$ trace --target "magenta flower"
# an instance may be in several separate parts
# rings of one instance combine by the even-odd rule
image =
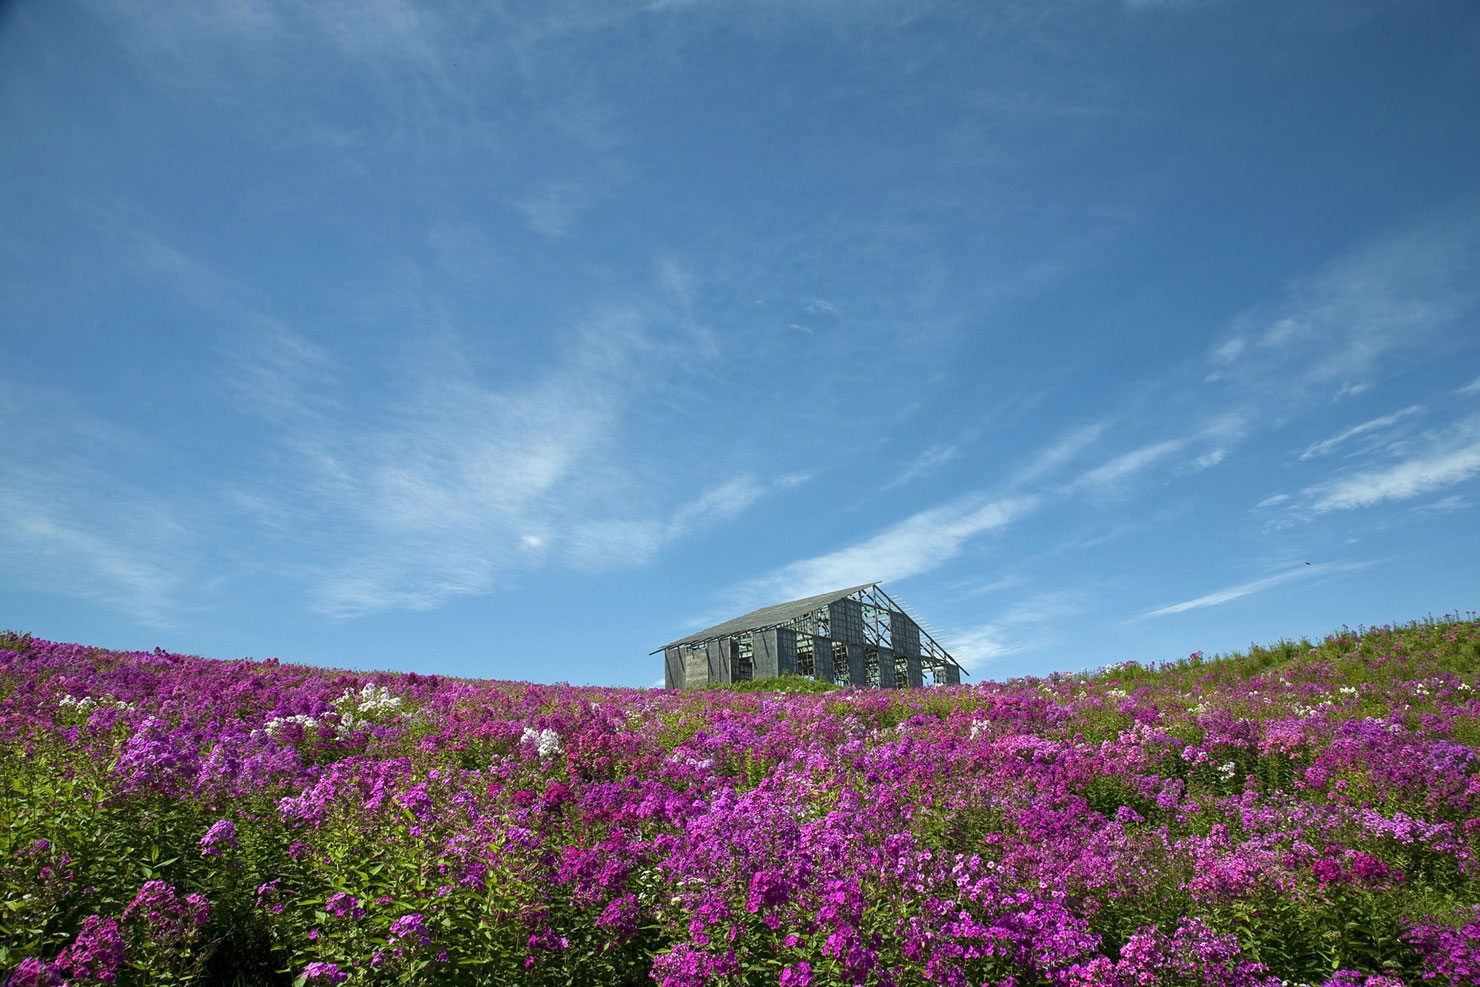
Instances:
[[[143,926],[148,939],[163,945],[178,945],[192,940],[209,918],[209,903],[205,897],[197,893],[188,894],[182,903],[171,885],[158,879],[145,883],[121,915],[126,924],[131,921]]]
[[[236,849],[238,845],[234,825],[231,821],[223,819],[213,824],[200,841],[202,856],[215,856],[220,854],[225,848]]]
[[[339,892],[330,897],[325,905],[325,911],[338,917],[348,917],[352,919],[358,919],[364,915],[364,910],[360,905],[357,898],[345,892]]]
[[[780,987],[807,987],[811,982],[811,965],[805,961],[801,961],[794,966],[788,966],[783,969],[779,979]]]
[[[393,942],[398,940],[409,941],[412,945],[425,947],[430,945],[430,938],[421,914],[414,913],[399,918],[392,922],[389,932],[388,939]]]
[[[301,975],[304,987],[317,987],[317,985],[333,985],[342,983],[348,979],[348,974],[340,970],[337,964],[330,962],[309,962]]]
[[[22,961],[5,983],[5,987],[66,987],[66,982],[55,964],[34,958],[28,958]]]
[[[63,949],[58,957],[57,966],[78,980],[94,979],[103,984],[113,984],[125,960],[125,946],[120,926],[114,918],[91,915],[86,918],[73,943]]]

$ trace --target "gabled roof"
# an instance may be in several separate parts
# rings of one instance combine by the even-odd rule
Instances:
[[[796,618],[876,584],[868,583],[785,603],[767,606],[686,636],[663,646],[659,651],[679,645],[710,640],[743,632],[763,629],[785,624]]]

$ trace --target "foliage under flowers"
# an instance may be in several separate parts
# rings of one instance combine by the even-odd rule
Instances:
[[[268,662],[221,662],[165,653],[124,653],[0,635],[0,983],[29,984],[445,984],[882,985],[1319,985],[1345,987],[1480,983],[1480,625],[1450,617],[1212,658],[947,689],[806,694],[641,691],[355,674]]]

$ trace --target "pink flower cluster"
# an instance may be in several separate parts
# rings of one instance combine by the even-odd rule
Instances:
[[[8,984],[125,983],[133,966],[200,959],[212,911],[267,923],[282,966],[310,985],[381,979],[454,984],[460,971],[525,984],[647,979],[664,987],[753,983],[957,987],[1251,987],[1284,983],[1350,987],[1480,984],[1480,864],[1480,627],[1453,617],[1432,624],[1365,631],[1219,661],[1195,655],[1180,663],[938,689],[794,695],[581,688],[322,670],[280,663],[222,662],[165,653],[118,653],[35,640],[0,657],[0,740],[16,764],[43,753],[76,766],[64,780],[77,800],[143,827],[154,805],[190,817],[179,847],[159,847],[159,877],[105,867],[48,821],[49,795],[22,811],[3,878],[35,888],[25,921],[0,914],[0,936],[17,941],[26,928],[67,929],[19,954]]]

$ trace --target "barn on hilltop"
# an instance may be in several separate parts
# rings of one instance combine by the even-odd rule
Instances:
[[[911,610],[891,599],[876,582],[784,603],[768,606],[686,636],[650,653],[664,653],[665,688],[679,688],[762,679],[785,674],[796,674],[846,686],[896,688],[959,684],[964,670],[920,623]]]

